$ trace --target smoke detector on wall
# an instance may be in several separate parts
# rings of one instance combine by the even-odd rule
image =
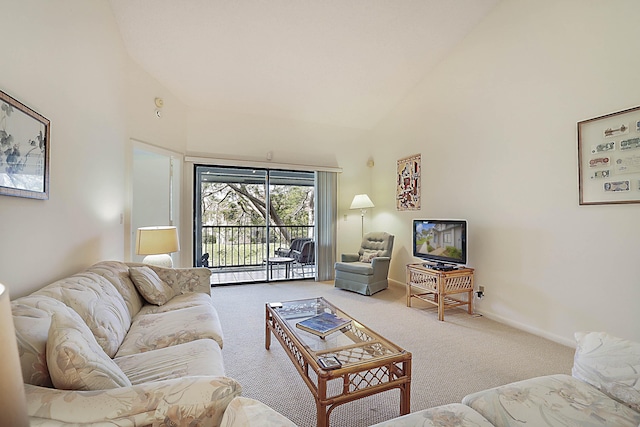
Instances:
[[[155,111],[155,115],[159,118],[163,117],[162,116],[162,110],[161,110],[164,104],[164,102],[162,98],[157,97],[154,101],[155,105],[157,108]]]

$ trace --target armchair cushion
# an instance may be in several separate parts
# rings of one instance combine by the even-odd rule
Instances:
[[[116,364],[104,351],[98,344],[91,331],[80,317],[69,312],[68,316],[53,313],[46,349],[47,363],[53,383],[56,388],[68,390],[100,390],[120,387],[131,386],[130,381]]]
[[[393,248],[394,236],[385,232],[370,232],[365,235],[361,243],[361,247],[358,254],[362,255],[366,251],[377,251],[379,256],[391,257]]]
[[[367,250],[363,250],[363,252],[360,256],[358,261],[366,263],[371,263],[372,259],[378,256],[379,256],[379,251]]]
[[[370,276],[374,274],[374,271],[371,263],[357,262],[350,262],[346,263],[336,263],[336,271],[340,271],[357,274]]]

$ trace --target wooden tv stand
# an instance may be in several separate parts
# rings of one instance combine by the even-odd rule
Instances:
[[[411,298],[416,298],[434,305],[438,306],[438,319],[444,322],[444,312],[445,308],[450,308],[464,305],[468,305],[468,313],[472,315],[473,311],[472,307],[474,284],[474,269],[470,268],[460,268],[447,271],[436,270],[426,267],[422,263],[407,265],[406,290],[407,306],[411,308]],[[452,297],[452,295],[467,292],[467,301]],[[412,293],[412,288],[416,288],[420,291],[417,293]]]

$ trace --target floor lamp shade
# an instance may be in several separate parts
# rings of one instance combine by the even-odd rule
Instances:
[[[357,194],[359,195],[355,195],[350,207],[350,209],[365,209],[375,207],[373,203],[367,194]]]
[[[24,427],[29,426],[29,422],[26,407],[26,399],[24,389],[24,385],[18,352],[16,337],[8,292],[7,288],[0,283],[0,344],[2,347],[1,353],[0,374],[0,397],[0,424],[9,426]]]
[[[173,265],[169,253],[180,251],[177,229],[175,226],[155,226],[153,227],[142,227],[137,229],[136,244],[136,255],[146,255],[143,262],[148,264],[166,267],[172,267]]]
[[[364,234],[364,214],[366,213],[366,209],[369,208],[375,207],[373,203],[367,194],[359,194],[355,195],[350,207],[350,209],[361,209],[361,231],[362,237]]]

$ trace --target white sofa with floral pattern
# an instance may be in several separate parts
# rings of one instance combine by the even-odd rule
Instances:
[[[577,344],[571,376],[562,374],[539,377],[513,383],[468,395],[463,399],[463,403],[481,414],[496,427],[511,426],[569,426],[594,427],[598,426],[635,427],[640,426],[640,344],[613,336],[603,332],[575,333]]]
[[[577,344],[572,375],[551,375],[529,379],[482,391],[466,396],[461,403],[453,403],[419,411],[377,424],[371,427],[501,427],[513,426],[544,427],[550,426],[559,427],[640,427],[640,344],[611,336],[603,332],[575,333]],[[228,407],[222,421],[222,427],[296,427],[291,421],[267,406],[255,400],[240,397],[234,399]]]
[[[55,282],[29,295],[12,301],[13,316],[26,391],[28,412],[32,426],[92,425],[103,426],[218,426],[229,403],[242,392],[239,383],[225,376],[221,349],[223,342],[222,328],[211,298],[210,271],[204,268],[166,268],[105,260],[86,270]]]

